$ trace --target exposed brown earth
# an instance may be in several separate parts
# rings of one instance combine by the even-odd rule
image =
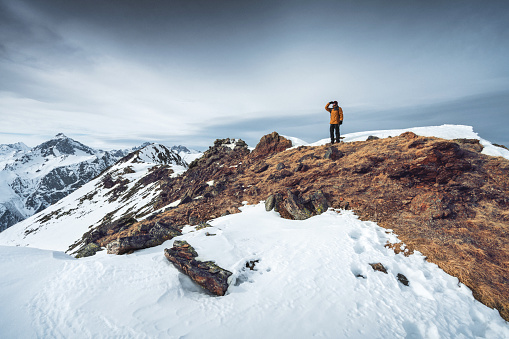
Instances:
[[[434,263],[472,289],[475,298],[489,306],[498,309],[504,319],[509,319],[509,160],[480,154],[482,147],[477,140],[464,139],[453,141],[428,137],[423,137],[407,132],[398,137],[341,144],[287,149],[292,144],[275,133],[264,137],[252,153],[240,142],[234,150],[220,145],[225,141],[220,139],[181,177],[163,179],[164,189],[155,207],[160,208],[180,199],[181,205],[124,228],[90,241],[102,246],[123,237],[147,234],[157,221],[179,229],[188,224],[197,224],[228,213],[237,213],[243,201],[256,204],[272,195],[281,217],[295,219],[288,206],[294,204],[308,209],[310,215],[321,213],[320,194],[324,196],[329,207],[351,209],[364,220],[373,220],[383,227],[392,229],[411,251],[418,250]]]

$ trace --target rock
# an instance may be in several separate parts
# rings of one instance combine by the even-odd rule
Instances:
[[[139,249],[146,248],[145,244],[151,240],[151,237],[148,235],[136,235],[134,236],[120,237],[106,245],[107,253],[110,254],[115,254],[119,255],[123,254]]]
[[[262,165],[254,169],[254,173],[260,173],[266,171],[268,169],[269,165],[265,164]]]
[[[408,286],[409,286],[409,282],[407,278],[403,274],[399,273],[398,272],[397,277],[398,281],[402,283],[403,285]]]
[[[275,204],[275,197],[274,195],[270,195],[266,200],[265,203],[265,207],[266,211],[270,211],[274,208]]]
[[[458,138],[460,139],[454,139],[453,141],[457,142],[456,143],[464,145],[469,149],[479,153],[483,151],[484,146],[480,144],[480,140],[476,139]],[[500,145],[493,144],[493,145],[498,146]],[[506,147],[504,146],[500,146],[504,148]]]
[[[222,296],[226,293],[228,286],[228,277],[232,275],[232,273],[218,266],[212,261],[203,262],[194,259],[199,255],[194,249],[194,248],[185,241],[175,241],[172,248],[164,250],[165,257],[175,266],[199,285],[214,294]]]
[[[269,181],[273,180],[278,181],[282,179],[293,175],[293,172],[290,171],[286,169],[283,169],[279,171],[271,174],[268,176],[267,181]]]
[[[150,228],[149,235],[150,235],[158,241],[161,241],[161,243],[172,238],[183,234],[178,229],[174,227],[173,227],[168,223],[164,223],[160,221],[155,223],[154,227]]]
[[[197,224],[195,228],[197,230],[199,230],[206,228],[211,227],[213,226],[208,223],[204,222]]]
[[[327,210],[329,206],[328,207],[328,202],[326,198],[321,190],[316,191],[311,197],[311,204],[312,204],[314,208],[314,212],[317,214],[321,214]]]
[[[193,199],[186,194],[181,200],[179,204],[179,206],[185,204],[189,203],[193,201]]]
[[[325,159],[336,160],[344,156],[344,153],[340,151],[335,147],[331,147],[333,146],[327,148],[324,157]]]
[[[265,156],[271,154],[277,153],[285,150],[288,148],[292,147],[292,142],[289,140],[281,136],[277,132],[273,132],[273,133],[263,136],[260,140],[252,154],[253,157]]]
[[[165,241],[182,234],[180,231],[170,226],[171,225],[160,222],[156,222],[147,234],[139,234],[132,236],[120,237],[106,245],[108,255],[109,254],[117,254],[119,255],[131,252],[135,250],[156,246],[161,244]]]
[[[382,272],[386,274],[388,274],[386,268],[380,263],[372,263],[368,264],[373,268],[373,270]]]
[[[291,215],[293,219],[298,220],[304,220],[312,216],[312,212],[302,204],[296,196],[290,191],[288,191],[288,196],[284,203],[284,207],[287,212]]]
[[[371,135],[365,140],[369,141],[374,140],[379,140],[380,138],[376,136]]]
[[[274,210],[275,212],[279,212],[279,207],[283,200],[283,198],[281,194],[280,193],[276,193],[274,196]]]
[[[78,251],[75,257],[78,258],[86,257],[95,255],[97,252],[101,250],[101,247],[98,245],[94,243],[89,243],[91,244],[88,244]]]
[[[304,172],[308,170],[309,168],[309,166],[301,163],[299,163],[296,168],[295,171],[296,172]]]
[[[276,167],[277,170],[281,170],[285,168],[285,165],[282,163],[278,163]]]

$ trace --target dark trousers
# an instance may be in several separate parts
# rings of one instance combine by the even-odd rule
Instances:
[[[339,143],[340,141],[340,131],[339,124],[330,124],[330,133],[331,143],[334,143],[335,141]],[[336,135],[336,140],[334,137],[334,131]]]

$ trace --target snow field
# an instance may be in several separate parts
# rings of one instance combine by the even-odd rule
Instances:
[[[124,337],[129,338],[305,338],[313,337],[334,338],[505,338],[509,337],[509,328],[495,311],[474,300],[469,289],[431,263],[426,262],[419,253],[406,257],[384,247],[387,241],[396,242],[398,237],[373,223],[360,221],[351,211],[332,211],[301,221],[284,220],[275,212],[266,212],[263,204],[242,207],[242,213],[222,217],[209,222],[213,226],[197,231],[191,226],[185,226],[183,235],[156,247],[121,256],[109,255],[103,251],[95,256],[76,260],[62,253],[27,248],[0,247],[1,260],[0,296],[4,306],[0,308],[0,337],[9,337],[14,332],[17,337],[54,338]],[[233,273],[227,295],[220,297],[210,295],[177,270],[164,256],[163,249],[171,246],[176,239],[188,241],[198,252],[200,260],[214,260],[217,264]],[[368,264],[380,262],[388,269],[388,275],[374,270]],[[398,272],[404,274],[411,282],[406,287],[395,278]],[[253,271],[245,267],[247,261],[256,261]]]

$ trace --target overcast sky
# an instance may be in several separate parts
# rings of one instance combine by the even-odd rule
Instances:
[[[264,134],[275,131],[311,142],[328,137],[329,115],[323,108],[328,101],[338,100],[345,113],[342,133],[370,130],[448,124],[472,125],[482,138],[509,146],[509,1],[273,1],[75,0],[0,0],[0,143],[24,142],[31,147],[61,132],[92,147],[109,149],[135,146],[145,141],[184,145],[200,149],[207,148],[217,138],[231,137],[244,139],[253,147]]]

